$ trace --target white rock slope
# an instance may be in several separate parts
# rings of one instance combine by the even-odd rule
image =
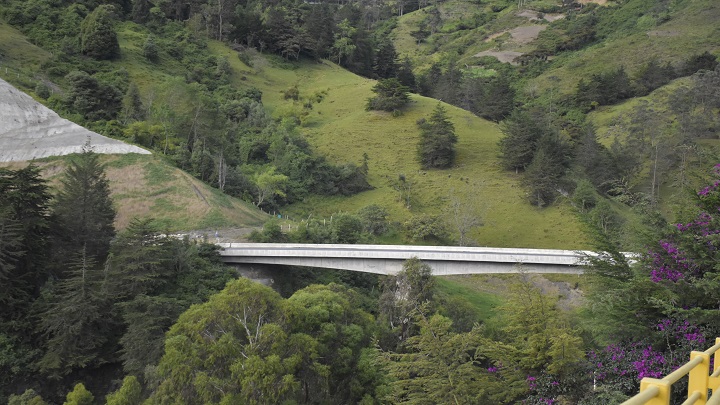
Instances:
[[[89,140],[94,152],[108,154],[123,154],[128,153],[151,154],[147,150],[97,134],[65,119],[6,82],[0,78],[0,162],[17,161],[26,161],[43,157],[64,155],[81,152],[84,144]]]

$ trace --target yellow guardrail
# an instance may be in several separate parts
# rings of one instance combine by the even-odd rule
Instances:
[[[661,379],[649,378],[642,378],[640,386],[640,393],[620,405],[670,405],[671,386],[685,376],[689,375],[688,388],[688,398],[681,405],[720,405],[720,395],[709,395],[709,389],[714,394],[720,386],[720,356],[718,352],[720,348],[720,338],[716,338],[715,345],[703,352],[695,351],[691,352],[690,361]],[[714,371],[710,373],[710,355],[714,355]]]

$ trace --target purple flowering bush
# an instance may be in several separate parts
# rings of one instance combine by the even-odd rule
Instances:
[[[590,311],[591,315],[604,319],[595,324],[603,327],[605,342],[613,342],[588,353],[586,378],[591,387],[582,403],[606,403],[598,398],[609,393],[631,396],[637,393],[642,377],[661,378],[688,361],[692,350],[706,350],[720,333],[720,177],[720,163],[713,168],[713,179],[697,192],[697,206],[694,216],[669,228],[636,265],[622,267],[609,260],[594,273],[599,283],[590,302],[600,310]],[[541,398],[562,399],[561,388],[535,382],[536,401],[532,404],[542,404]],[[682,380],[673,386],[674,393],[686,388],[687,383]]]
[[[655,282],[667,281],[673,283],[683,279],[695,280],[703,278],[707,273],[711,273],[714,279],[714,273],[720,271],[720,164],[716,164],[713,169],[714,179],[697,193],[698,213],[692,221],[676,224],[673,230],[647,253],[651,279]]]
[[[640,380],[645,377],[661,378],[673,371],[689,360],[689,353],[694,350],[703,350],[709,345],[705,330],[686,321],[688,320],[661,319],[655,327],[652,337],[633,342],[614,343],[598,350],[590,350],[584,363],[575,365],[575,374],[561,378],[545,372],[536,375],[527,376],[526,381],[530,393],[523,403],[530,405],[599,404],[616,404],[637,393]],[[686,381],[682,381],[674,385],[675,392],[686,392]]]

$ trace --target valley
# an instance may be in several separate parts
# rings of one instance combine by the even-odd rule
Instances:
[[[666,375],[718,334],[716,291],[720,138],[720,6],[709,0],[623,0],[563,2],[548,0],[326,2],[203,0],[8,1],[0,5],[0,77],[41,104],[4,114],[0,119],[28,123],[0,129],[0,155],[31,151],[0,166],[0,402],[32,403],[470,403],[599,404],[621,403],[637,391],[640,378]],[[268,286],[250,282],[222,263],[214,242],[458,246],[591,250],[581,276],[517,274],[432,277],[432,269],[416,257],[405,260],[399,273],[386,276],[298,267],[251,268]],[[31,137],[45,128],[73,128],[74,139],[61,140],[64,156],[51,156]],[[88,132],[120,146],[153,154],[96,154],[81,150]],[[44,127],[25,112],[34,109],[50,117],[56,111],[58,125]]]

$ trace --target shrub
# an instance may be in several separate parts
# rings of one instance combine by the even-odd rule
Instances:
[[[389,79],[382,79],[373,87],[372,91],[377,94],[375,97],[369,98],[366,107],[367,110],[378,110],[396,113],[409,102],[409,88],[401,84],[399,80],[395,78],[391,78]]]

